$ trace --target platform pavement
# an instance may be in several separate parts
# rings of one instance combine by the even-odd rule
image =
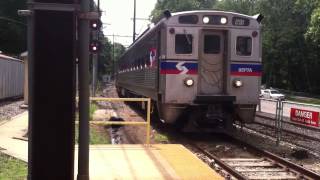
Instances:
[[[173,144],[165,144],[161,145],[152,145],[152,147],[148,148],[142,145],[90,145],[90,179],[98,180],[111,179],[193,179],[222,179],[221,176],[216,173],[193,154],[181,145]],[[28,112],[24,112],[11,120],[0,123],[0,147],[5,150],[0,150],[5,153],[27,162],[28,158],[28,142],[16,138],[21,138],[25,135],[28,125]],[[78,149],[75,145],[75,172],[75,179],[77,176],[77,153]]]
[[[22,140],[24,135],[26,134],[28,126],[28,113],[27,111],[14,117],[10,120],[5,121],[0,123],[0,147],[1,152],[3,152],[17,158],[26,162],[28,161],[28,142],[24,140]]]

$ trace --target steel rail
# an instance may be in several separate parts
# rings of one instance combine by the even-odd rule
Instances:
[[[297,146],[300,147],[301,147],[314,153],[319,154],[320,152],[315,151],[315,149],[313,149],[308,146],[303,145],[296,142],[290,142],[285,140],[281,140]],[[245,128],[249,130],[257,132],[264,135],[268,136],[272,138],[276,138],[274,134],[269,134],[262,131],[258,130],[257,129],[246,126],[242,126]],[[318,156],[317,154],[316,156]]]
[[[309,130],[320,132],[320,128],[309,126],[303,125],[305,124],[300,124],[288,121],[282,121],[282,123],[291,125],[295,126]],[[262,118],[269,121],[275,121],[275,118],[267,116],[262,115],[260,114],[256,114],[256,117]]]
[[[317,138],[303,134],[295,132],[294,131],[282,128],[281,131],[295,135],[299,136],[303,136],[301,137],[315,141],[320,141],[320,139],[318,138]],[[256,124],[267,127],[272,128],[273,128],[274,130],[275,126],[267,124],[266,124],[259,122],[254,122],[254,124]],[[249,126],[244,126],[247,127]]]
[[[226,171],[236,178],[240,180],[248,180],[248,178],[240,173],[240,172],[237,171],[226,163],[221,160],[221,159],[207,151],[198,146],[199,145],[194,144],[190,144],[191,146],[195,148],[199,151],[212,159],[214,159],[215,163],[216,163]]]
[[[320,174],[318,174],[303,167],[295,164],[294,163],[287,160],[268,151],[260,149],[247,143],[237,139],[234,137],[230,135],[226,134],[229,138],[237,144],[243,146],[247,147],[247,150],[250,152],[254,153],[267,157],[267,158],[272,160],[283,167],[287,167],[290,171],[298,175],[299,178],[303,178],[316,179],[314,180],[320,179]]]
[[[293,163],[268,151],[260,149],[247,143],[237,139],[231,135],[227,134],[224,135],[237,145],[240,146],[246,147],[248,152],[261,156],[262,156],[262,158],[269,161],[283,169],[294,174],[297,178],[298,179],[316,179],[314,180],[320,179],[320,175],[301,166],[297,165]],[[220,166],[224,170],[232,176],[236,178],[242,180],[246,180],[250,178],[248,177],[247,177],[240,172],[239,172],[215,155],[203,149],[197,145],[193,143],[190,143],[190,145],[199,151],[206,156],[214,160],[214,162]]]

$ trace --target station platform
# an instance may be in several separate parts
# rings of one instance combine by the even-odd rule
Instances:
[[[165,179],[203,179],[201,180],[210,179],[223,179],[219,174],[214,171],[187,149],[183,146],[178,144],[153,144],[149,147],[142,145],[94,145],[90,146],[90,154],[89,163],[90,179],[93,180],[118,179],[116,180],[125,179],[133,179],[137,180],[144,179],[160,180]],[[77,176],[77,146],[75,152],[75,179]]]

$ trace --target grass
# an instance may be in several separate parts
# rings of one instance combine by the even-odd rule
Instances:
[[[90,120],[92,120],[94,112],[98,109],[98,106],[94,103],[90,103],[89,116]]]
[[[96,144],[111,144],[111,141],[109,136],[106,131],[106,130],[103,125],[90,125],[90,140],[89,144],[93,145]],[[79,130],[79,125],[77,124],[76,123],[75,130],[76,135],[75,140],[76,144],[78,144],[78,142],[79,136],[78,138]]]
[[[158,133],[155,133],[154,137],[154,141],[157,143],[169,143],[169,139],[167,135]]]
[[[3,180],[20,180],[26,179],[27,175],[27,163],[24,162],[7,155],[0,152],[0,179]]]
[[[312,98],[298,98],[294,96],[287,95],[287,97],[286,97],[288,100],[302,103],[313,104],[320,105],[320,99]]]

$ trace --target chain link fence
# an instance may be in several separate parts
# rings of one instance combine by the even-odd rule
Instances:
[[[263,123],[261,119],[255,120],[259,123],[266,124],[272,124],[275,130],[275,133],[277,144],[279,144],[281,140],[282,132],[284,129],[286,132],[297,133],[303,135],[312,139],[316,140],[320,139],[320,129],[319,125],[312,125],[310,122],[312,121],[299,121],[301,122],[292,121],[292,112],[296,109],[306,112],[310,111],[311,112],[320,113],[320,105],[307,104],[289,101],[285,101],[261,98],[259,105],[257,108],[257,117],[265,117],[274,120],[273,123],[265,121]],[[320,119],[317,119],[318,123],[319,123]],[[306,119],[305,117],[300,119]]]

